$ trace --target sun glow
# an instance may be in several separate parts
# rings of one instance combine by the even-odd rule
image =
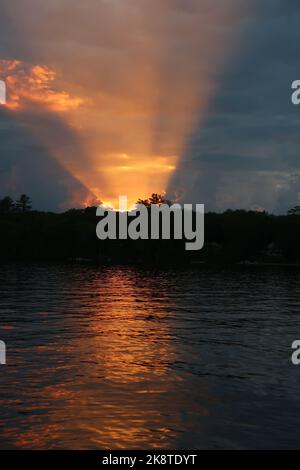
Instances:
[[[34,36],[36,45],[43,44],[42,55],[44,63],[53,65],[29,64],[17,60],[0,62],[0,78],[6,80],[8,95],[7,110],[24,116],[24,124],[38,142],[43,144],[60,164],[90,191],[91,195],[87,200],[74,193],[72,204],[84,206],[94,201],[110,201],[114,206],[119,195],[126,194],[131,205],[139,198],[146,198],[153,192],[167,191],[169,183],[185,154],[187,143],[196,123],[198,127],[208,114],[210,101],[219,85],[221,71],[231,51],[234,37],[234,28],[239,16],[240,7],[246,4],[246,0],[230,0],[226,2],[206,0],[191,3],[191,10],[183,11],[170,0],[163,2],[97,2],[89,8],[88,17],[84,17],[84,9],[74,8],[70,13],[69,27],[58,29],[60,51],[45,47],[53,39],[53,26],[64,16],[59,14],[65,0],[52,16],[43,17],[44,11],[37,0],[30,0],[37,7],[39,23],[34,18],[17,18],[28,37]],[[58,126],[64,127],[75,136],[73,146],[56,141],[50,128],[56,118]],[[98,28],[98,23],[90,24],[91,17],[108,19],[109,27]],[[78,25],[87,26],[84,42],[78,40]],[[75,40],[76,61],[70,52],[70,42],[66,32]],[[27,120],[35,113],[35,122]]]

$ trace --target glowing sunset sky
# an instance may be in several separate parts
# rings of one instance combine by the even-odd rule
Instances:
[[[44,145],[56,160],[97,198],[113,203],[120,194],[127,194],[131,203],[139,197],[147,197],[151,191],[165,191],[184,149],[186,141],[196,119],[204,114],[218,81],[217,77],[232,44],[232,35],[242,0],[232,0],[226,3],[217,0],[212,7],[210,0],[185,2],[168,0],[164,2],[140,0],[70,2],[66,0],[43,2],[28,0],[17,7],[15,2],[6,2],[6,13],[14,22],[14,30],[26,51],[21,61],[19,56],[0,61],[0,74],[6,80],[9,94],[8,109],[15,113],[31,114],[30,132],[33,139]],[[47,132],[48,120],[43,123],[42,114],[58,114],[64,125],[73,130],[80,142],[80,151],[65,149],[61,143],[54,145],[52,132]],[[35,113],[38,121],[36,129],[31,120]],[[81,203],[80,195],[74,194],[74,203]]]
[[[266,156],[271,157],[271,149],[260,143],[254,134],[251,144],[229,138],[242,123],[253,130],[253,123],[249,123],[249,109],[223,109],[217,97],[229,98],[240,107],[243,101],[242,91],[246,74],[245,51],[252,57],[251,43],[259,9],[266,23],[261,23],[259,33],[266,31],[268,0],[250,3],[246,0],[150,0],[43,0],[4,0],[0,23],[0,79],[6,79],[8,91],[8,106],[0,108],[1,154],[1,195],[25,192],[31,195],[36,207],[60,210],[72,206],[82,206],[98,201],[114,204],[119,195],[127,195],[131,203],[154,192],[168,191],[173,197],[182,196],[192,202],[208,202],[213,209],[242,204],[249,207],[269,204],[271,197],[262,194],[259,201],[254,198],[257,181],[265,178],[270,192],[288,188],[294,194],[293,170],[279,173],[273,169],[263,177],[263,170],[241,178],[253,180],[247,194],[241,195],[240,175],[231,173],[232,158],[244,162],[252,156],[257,159],[266,149]],[[233,70],[236,96],[224,80]],[[227,119],[220,132],[212,116]],[[234,73],[245,60],[239,82]],[[281,11],[282,3],[277,1],[274,16]],[[223,129],[231,123],[230,131],[225,135]],[[254,89],[248,91],[253,103]],[[251,40],[245,41],[245,30]]]

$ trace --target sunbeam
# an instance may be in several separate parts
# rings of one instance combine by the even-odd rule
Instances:
[[[30,124],[30,130],[37,140],[50,148],[53,156],[98,199],[114,205],[120,194],[126,194],[130,204],[152,192],[164,192],[184,152],[185,145],[194,125],[204,119],[211,99],[217,89],[222,69],[233,48],[239,23],[247,4],[246,0],[214,1],[207,0],[183,2],[179,0],[158,1],[134,0],[88,2],[84,5],[77,2],[68,13],[68,25],[64,19],[64,10],[69,2],[65,0],[42,5],[36,0],[28,0],[28,10],[15,18],[17,31],[27,42],[29,53],[28,62],[18,60],[0,61],[0,72],[7,80],[9,98],[7,106],[12,112],[43,113],[59,116],[58,120],[75,133],[80,144],[80,151],[53,141],[53,132]],[[98,20],[106,18],[99,29]],[[79,204],[86,205],[86,199]],[[43,124],[49,125],[47,118]]]

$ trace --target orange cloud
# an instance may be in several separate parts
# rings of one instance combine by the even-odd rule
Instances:
[[[56,91],[53,86],[56,78],[56,73],[48,67],[43,65],[30,65],[17,60],[0,60],[0,75],[5,80],[8,92],[8,100],[6,106],[12,110],[18,110],[23,108],[30,103],[42,105],[51,111],[61,112],[78,108],[83,102],[82,98],[72,96],[65,91]]]
[[[40,105],[47,110],[60,112],[60,118],[67,129],[71,128],[76,138],[76,148],[62,144],[49,133],[49,125],[33,127],[38,139],[42,139],[54,158],[99,199],[117,204],[119,195],[127,195],[130,204],[155,192],[167,190],[170,179],[184,158],[189,140],[195,126],[199,128],[208,115],[212,99],[220,83],[222,71],[236,43],[236,32],[243,9],[249,0],[215,0],[193,0],[189,2],[168,0],[130,0],[72,2],[72,9],[69,0],[54,0],[47,2],[28,0],[30,14],[15,16],[15,9],[11,10],[16,26],[32,54],[48,64],[57,64],[60,71],[59,81],[55,70],[41,65],[27,66],[19,62],[0,61],[0,71],[6,69],[10,109],[17,110],[31,103]],[[64,20],[68,10],[68,23]],[[75,152],[79,144],[82,151]]]

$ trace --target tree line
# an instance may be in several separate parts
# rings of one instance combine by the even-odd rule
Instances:
[[[22,212],[27,212],[31,210],[32,208],[32,203],[30,197],[25,194],[23,194],[15,201],[9,196],[3,197],[5,198],[0,199],[0,211],[1,213]]]
[[[22,195],[15,201],[7,197],[0,200],[0,262],[31,262],[40,261],[62,262],[85,260],[101,263],[139,263],[143,265],[149,263],[157,264],[204,263],[208,265],[246,263],[300,264],[300,210],[297,206],[286,215],[274,215],[263,212],[239,210],[228,210],[222,213],[209,212],[205,214],[205,241],[203,250],[187,253],[184,240],[99,240],[96,235],[96,226],[100,219],[96,215],[96,207],[89,207],[85,209],[71,209],[63,213],[53,213],[33,210],[29,196]],[[137,201],[149,207],[153,204],[171,203],[161,195],[153,193],[149,198]]]

